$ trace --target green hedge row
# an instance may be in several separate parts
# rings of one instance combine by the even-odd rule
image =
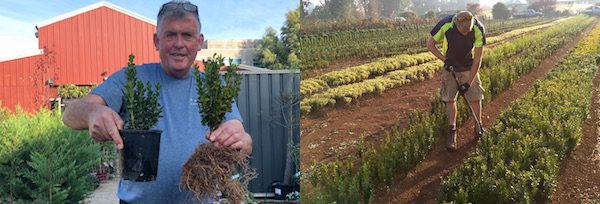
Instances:
[[[0,182],[0,202],[33,203],[76,203],[84,199],[88,192],[93,189],[94,178],[90,173],[92,166],[99,163],[100,153],[100,144],[94,144],[88,133],[74,131],[64,125],[62,121],[62,117],[59,113],[43,110],[34,115],[29,114],[19,111],[0,121]]]
[[[437,59],[432,53],[421,53],[420,54],[408,55],[400,55],[392,57],[380,59],[374,62],[347,68],[331,72],[312,78],[301,81],[301,93],[302,97],[315,93],[342,85],[356,83],[372,77],[384,74],[391,71],[399,70],[404,68],[421,64]]]
[[[302,45],[300,56],[301,62],[303,69],[311,69],[315,67],[323,67],[328,65],[331,61],[353,58],[367,58],[391,56],[406,53],[413,53],[425,51],[424,46],[426,40],[429,36],[429,31],[433,28],[434,24],[410,24],[395,28],[373,29],[362,29],[323,33],[308,35],[303,35],[299,38]],[[519,19],[506,21],[495,21],[485,22],[488,36],[493,36],[517,29],[546,23],[550,20],[536,18],[532,19]]]
[[[439,198],[439,202],[476,203],[537,203],[545,201],[551,194],[555,188],[561,161],[569,151],[573,149],[582,134],[581,126],[586,117],[590,103],[592,88],[592,79],[597,69],[595,58],[589,55],[572,54],[566,58],[542,81],[537,82],[529,92],[521,99],[514,102],[509,109],[502,113],[489,133],[479,141],[477,150],[469,156],[464,165],[450,174],[442,183],[442,189]]]
[[[545,79],[536,83],[523,98],[513,103],[509,109],[502,113],[491,130],[489,135],[479,141],[479,146],[475,152],[471,154],[462,167],[452,172],[442,183],[442,190],[438,198],[439,202],[476,203],[488,203],[492,201],[500,203],[539,203],[547,200],[555,188],[561,160],[573,149],[581,137],[582,133],[581,125],[587,116],[591,100],[592,84],[600,59],[597,55],[600,51],[600,23],[591,33],[580,42],[574,52],[560,62]]]
[[[365,80],[361,82],[335,87],[313,95],[303,98],[300,103],[301,113],[306,114],[317,111],[329,106],[342,103],[347,104],[352,102],[367,94],[379,94],[388,89],[394,88],[416,81],[421,81],[432,78],[435,74],[442,66],[442,62],[438,60],[429,62],[399,70],[390,72],[383,76]]]

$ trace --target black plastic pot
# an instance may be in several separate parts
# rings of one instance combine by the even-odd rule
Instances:
[[[124,148],[122,152],[122,163],[123,161],[122,170],[122,175],[123,179],[141,182],[152,181],[156,179],[158,167],[160,144],[160,138],[162,131],[158,130],[119,130],[124,143]]]

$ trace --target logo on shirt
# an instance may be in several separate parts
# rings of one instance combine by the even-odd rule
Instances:
[[[195,106],[199,105],[198,104],[198,100],[196,99],[190,99],[190,105]]]

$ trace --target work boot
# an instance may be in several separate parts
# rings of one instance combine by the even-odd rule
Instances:
[[[446,146],[449,151],[455,151],[456,149],[456,127],[451,125],[449,128],[449,129],[446,141]]]

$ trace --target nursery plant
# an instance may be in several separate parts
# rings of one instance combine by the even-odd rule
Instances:
[[[58,112],[42,109],[34,114],[25,112],[18,107],[16,112],[7,112],[5,117],[0,120],[0,166],[0,203],[78,203],[84,200],[93,188],[93,178],[90,174],[90,169],[98,163],[100,144],[94,142],[86,131],[75,131],[64,125],[61,119],[62,115]],[[1,108],[2,112],[8,111]]]
[[[160,89],[161,88],[160,83],[156,83],[154,91],[152,88],[152,84],[147,81],[146,87],[137,77],[137,72],[133,61],[135,57],[132,53],[129,56],[128,67],[126,71],[127,81],[124,88],[125,104],[127,112],[127,122],[124,129],[139,130],[148,130],[157,123],[158,119],[161,117],[162,109],[160,104],[158,101]]]
[[[120,131],[122,137],[125,145],[122,154],[123,158],[121,158],[123,170],[122,175],[125,180],[144,181],[153,181],[157,175],[161,130],[150,130],[158,121],[161,116],[162,110],[161,106],[159,102],[160,83],[156,83],[154,90],[150,81],[145,86],[142,81],[137,78],[137,72],[133,61],[135,56],[132,53],[129,57],[128,66],[125,72],[127,77],[127,81],[124,87],[124,104],[126,108],[126,121],[124,129]]]
[[[204,143],[199,145],[195,152],[186,163],[184,166],[180,186],[188,189],[194,193],[199,200],[202,195],[208,195],[214,200],[218,199],[218,193],[221,192],[228,197],[231,203],[239,203],[245,201],[245,197],[248,193],[247,186],[250,180],[257,176],[255,172],[249,165],[248,157],[239,151],[223,147],[217,147],[209,143]],[[208,126],[211,132],[216,130],[225,118],[225,114],[232,111],[232,104],[240,89],[241,75],[236,72],[237,66],[230,59],[230,64],[222,80],[219,70],[225,65],[223,56],[212,55],[214,57],[203,61],[205,72],[204,77],[200,72],[196,64],[193,71],[197,84],[199,111],[202,117],[201,123]]]

